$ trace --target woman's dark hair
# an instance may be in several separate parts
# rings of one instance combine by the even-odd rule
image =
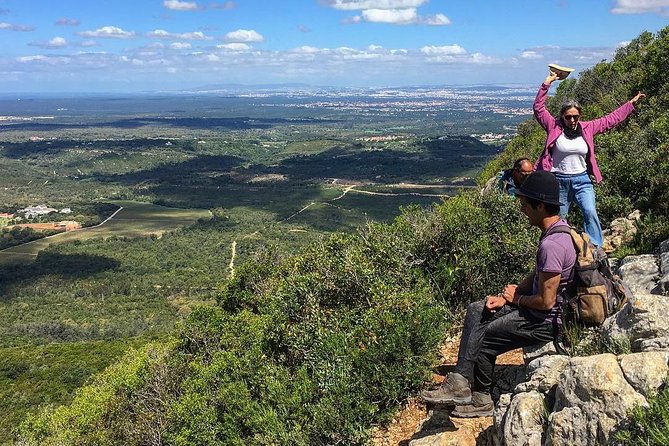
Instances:
[[[579,102],[575,100],[571,99],[573,100],[569,100],[564,103],[563,104],[560,110],[560,116],[562,116],[566,110],[570,109],[571,108],[576,108],[581,115],[582,111],[582,108]]]
[[[558,215],[560,212],[560,206],[554,204],[546,203],[536,199],[528,197],[525,198],[532,209],[536,209],[541,202],[544,206],[549,216]]]

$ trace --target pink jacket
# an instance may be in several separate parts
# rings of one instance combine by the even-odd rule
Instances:
[[[630,102],[626,102],[612,112],[602,117],[589,121],[581,121],[582,135],[588,146],[588,153],[586,157],[587,172],[594,176],[596,183],[601,182],[602,177],[595,158],[594,136],[609,130],[625,120],[634,110],[634,106]],[[552,116],[545,107],[545,103],[548,92],[550,86],[542,83],[533,105],[535,118],[547,133],[547,137],[543,152],[535,164],[535,170],[542,170],[551,171],[553,163],[552,156],[552,150],[556,141],[563,130],[559,119]]]

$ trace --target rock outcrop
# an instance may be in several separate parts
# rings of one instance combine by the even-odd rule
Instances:
[[[599,336],[610,346],[628,347],[632,352],[618,355],[607,353],[583,357],[569,357],[556,354],[550,345],[526,351],[526,364],[524,376],[518,377],[519,369],[512,375],[503,377],[493,416],[493,426],[478,438],[477,445],[570,446],[575,445],[592,446],[612,443],[619,428],[625,424],[630,410],[635,407],[647,405],[647,398],[656,393],[666,382],[669,368],[669,300],[665,296],[669,288],[669,239],[661,244],[659,255],[631,256],[621,262],[620,272],[636,294],[621,311],[609,318],[599,330]],[[421,444],[444,445],[437,437],[421,438]]]

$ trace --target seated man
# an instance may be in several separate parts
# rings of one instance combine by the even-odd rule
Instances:
[[[568,224],[560,217],[559,184],[551,172],[539,171],[531,174],[516,192],[521,204],[521,210],[528,218],[531,225],[539,227],[542,232],[537,252],[535,271],[519,284],[508,284],[500,294],[469,305],[465,319],[455,371],[449,374],[444,382],[438,389],[424,392],[420,396],[427,402],[438,404],[456,405],[453,416],[466,417],[492,416],[493,404],[490,393],[496,356],[513,349],[553,340],[561,323],[559,308],[562,302],[561,292],[572,282],[576,254],[570,234],[559,232],[549,232],[552,227]]]
[[[499,192],[503,194],[507,194],[514,197],[518,188],[521,186],[524,181],[533,171],[533,166],[531,162],[528,158],[519,158],[514,163],[512,168],[500,172],[497,177],[497,187]]]

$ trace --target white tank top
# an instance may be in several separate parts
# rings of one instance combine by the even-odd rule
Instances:
[[[552,151],[553,166],[551,171],[564,174],[580,174],[587,170],[586,160],[585,158],[588,152],[587,144],[582,136],[572,139],[566,138],[564,134],[561,134],[556,141]]]

